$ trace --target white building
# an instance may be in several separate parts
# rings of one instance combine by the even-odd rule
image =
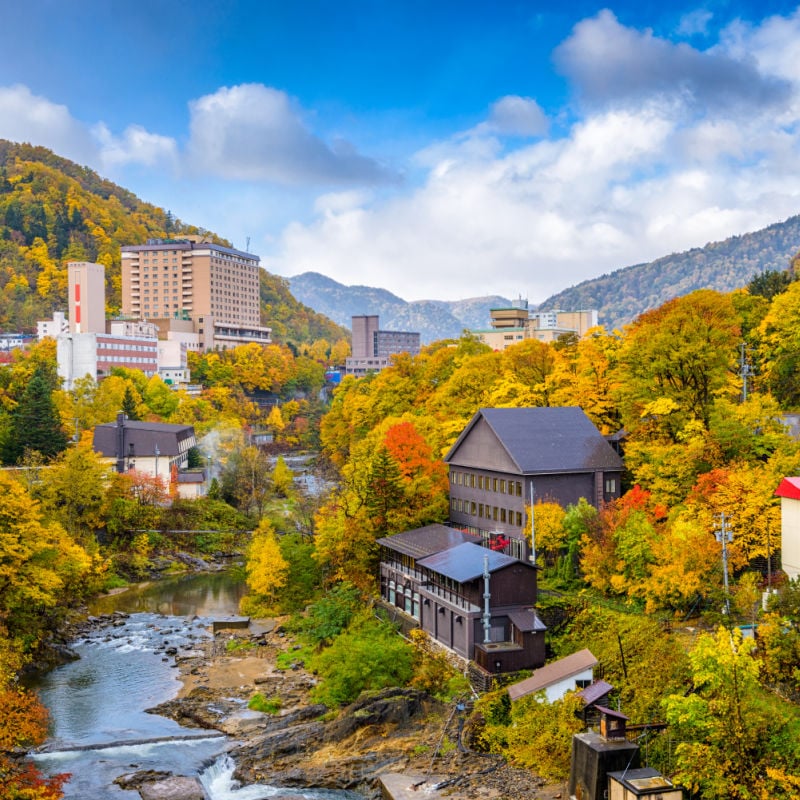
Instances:
[[[51,320],[37,321],[37,338],[40,341],[46,338],[57,338],[60,334],[65,334],[69,332],[69,323],[64,312],[60,311],[55,311]]]
[[[512,702],[524,696],[544,692],[548,703],[561,699],[567,692],[583,689],[591,685],[593,681],[593,669],[600,663],[587,648],[548,664],[534,671],[530,677],[508,687],[508,693]]]
[[[800,573],[800,477],[786,477],[782,481],[775,493],[775,495],[781,498],[781,547],[782,569],[790,579],[796,579]]]

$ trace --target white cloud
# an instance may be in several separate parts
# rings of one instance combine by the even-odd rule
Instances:
[[[554,57],[557,65],[573,83],[580,98],[590,105],[604,105],[610,103],[637,103],[656,94],[681,99],[688,104],[705,110],[732,108],[757,108],[782,104],[789,98],[790,90],[786,82],[774,76],[762,74],[752,61],[742,58],[733,58],[723,52],[697,50],[684,43],[676,44],[657,37],[649,30],[641,31],[621,25],[611,11],[603,10],[596,16],[575,24],[572,35],[555,50]]]
[[[713,13],[706,9],[701,8],[689,12],[681,17],[678,28],[678,33],[686,36],[705,35],[708,31],[708,26],[713,17]]]
[[[506,136],[525,137],[537,137],[546,133],[549,126],[548,118],[537,102],[531,98],[514,95],[509,95],[501,98],[492,104],[487,121],[478,126],[475,131],[479,133],[495,133]]]
[[[35,95],[24,85],[0,87],[0,138],[47,147],[62,156],[83,163],[90,163],[96,151],[92,138],[85,126],[73,118],[66,106],[54,103],[43,97]]]
[[[189,157],[195,170],[233,179],[253,181],[272,181],[288,185],[347,185],[379,184],[396,181],[396,176],[376,161],[358,154],[348,142],[338,141],[330,145],[312,133],[285,93],[261,84],[246,84],[222,89],[191,102]]]
[[[120,137],[115,137],[104,123],[99,123],[93,128],[93,133],[101,148],[100,156],[103,164],[113,168],[130,164],[141,164],[148,167],[176,166],[178,158],[177,143],[172,138],[148,132],[141,125],[129,125]]]

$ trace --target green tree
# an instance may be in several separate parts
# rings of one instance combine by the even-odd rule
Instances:
[[[294,475],[292,471],[288,466],[282,456],[278,456],[273,470],[271,476],[274,489],[277,494],[282,497],[289,497],[292,492],[294,484]]]
[[[138,411],[138,403],[130,384],[126,384],[121,409],[129,420],[135,421],[140,419]]]
[[[401,480],[401,474],[397,463],[384,445],[378,449],[370,467],[366,501],[366,506],[371,515],[375,532],[381,536],[398,532],[394,526],[394,516],[396,511],[402,507],[405,497]]]
[[[39,452],[49,460],[67,448],[67,439],[53,401],[51,386],[41,371],[37,370],[30,379],[16,407],[12,413],[13,435],[7,444],[4,456],[5,463],[17,463],[26,449]]]
[[[364,691],[405,685],[413,676],[414,649],[397,635],[395,628],[387,622],[376,619],[370,609],[366,609],[356,616],[345,631],[335,639],[331,645],[314,657],[311,666],[321,677],[321,684],[316,691],[317,698],[328,705],[334,707],[352,702]]]
[[[740,631],[719,628],[716,634],[702,634],[689,655],[692,669],[692,691],[671,695],[663,702],[667,719],[679,744],[675,751],[677,781],[707,797],[721,797],[745,800],[762,797],[793,797],[790,784],[781,791],[770,785],[770,792],[765,792],[767,781],[780,784],[780,773],[793,774],[800,755],[797,736],[798,720],[796,712],[773,703],[767,703],[759,685],[759,663],[753,656],[751,643],[742,638]]]

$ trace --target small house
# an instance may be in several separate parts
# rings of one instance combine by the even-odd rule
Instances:
[[[512,702],[529,695],[544,691],[547,702],[551,703],[561,698],[568,692],[588,688],[593,682],[593,669],[600,663],[587,648],[550,663],[538,669],[529,677],[508,687],[508,693]]]

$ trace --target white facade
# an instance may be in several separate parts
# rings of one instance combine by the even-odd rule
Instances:
[[[781,546],[782,568],[790,579],[796,579],[800,574],[800,499],[794,499],[786,497],[781,497]]]
[[[37,336],[40,341],[46,338],[55,338],[58,336],[69,332],[69,324],[64,312],[58,311],[54,312],[52,320],[37,321]]]
[[[105,269],[103,265],[91,262],[68,262],[68,288],[69,322],[70,333],[106,333],[105,283]]]
[[[73,390],[76,380],[88,376],[97,381],[108,375],[114,367],[125,367],[142,371],[149,378],[158,373],[158,360],[157,339],[151,338],[92,333],[67,334],[57,337],[57,369],[64,389]]]

